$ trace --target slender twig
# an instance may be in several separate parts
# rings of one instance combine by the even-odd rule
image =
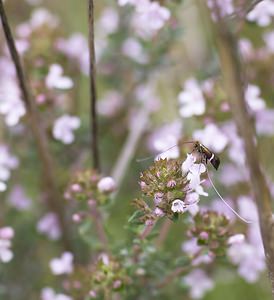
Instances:
[[[89,67],[90,75],[90,97],[91,129],[91,143],[93,163],[94,168],[100,171],[100,162],[98,146],[98,126],[96,108],[97,97],[96,84],[96,73],[95,52],[94,29],[94,4],[93,0],[89,0],[88,5],[88,21],[89,27],[89,50],[90,58],[89,56],[90,69]]]
[[[108,241],[106,233],[104,227],[103,223],[104,225],[103,219],[101,213],[98,208],[95,202],[90,207],[90,213],[95,225],[95,229],[98,237],[102,246],[103,250],[106,252],[108,252]]]
[[[272,286],[272,293],[274,297],[274,225],[272,215],[271,199],[270,192],[258,159],[258,153],[255,141],[255,135],[254,128],[245,103],[243,79],[242,80],[243,74],[237,53],[236,42],[233,35],[232,35],[226,22],[219,17],[219,21],[212,26],[215,32],[219,54],[221,69],[223,76],[224,83],[226,91],[230,104],[233,116],[238,130],[243,139],[245,148],[246,160],[250,173],[250,180],[251,186],[257,206],[260,223],[261,234],[263,241],[269,275]]]
[[[134,129],[132,126],[128,135],[127,139],[117,160],[113,168],[112,175],[117,185],[117,190],[113,197],[115,197],[117,192],[118,192],[125,175],[128,167],[133,157],[136,150],[138,144],[144,132],[147,128],[148,123],[150,114],[149,108],[143,105],[140,109],[135,119],[139,121],[135,123]]]
[[[1,20],[7,43],[12,60],[16,70],[17,77],[23,100],[27,110],[33,135],[36,143],[37,143],[38,152],[42,163],[43,171],[43,176],[47,194],[47,202],[49,209],[55,213],[58,219],[59,224],[62,231],[62,237],[65,248],[70,249],[70,243],[68,229],[65,220],[64,212],[61,200],[62,198],[58,191],[56,183],[56,178],[53,166],[53,160],[50,153],[47,138],[38,112],[32,97],[29,91],[24,73],[17,50],[15,46],[14,39],[7,18],[2,0],[0,0],[0,10]]]
[[[166,218],[163,223],[160,229],[158,237],[156,241],[156,245],[157,247],[161,247],[164,242],[165,241],[169,231],[172,224],[172,221],[170,219]]]

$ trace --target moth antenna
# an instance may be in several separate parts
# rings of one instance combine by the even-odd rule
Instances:
[[[177,144],[176,144],[157,154],[152,155],[144,158],[140,158],[136,159],[136,162],[142,162],[150,159],[160,155],[164,153],[177,146],[179,145]],[[180,143],[181,144],[194,143],[194,141],[188,141]]]
[[[223,198],[218,191],[210,177],[207,167],[206,166],[206,170],[208,178],[214,190],[219,197],[226,206],[236,215],[239,219],[248,224],[253,224],[256,222],[247,220],[241,216],[228,204],[226,200],[223,199]]]

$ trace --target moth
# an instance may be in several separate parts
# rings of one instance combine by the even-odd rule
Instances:
[[[193,141],[195,142],[191,142],[194,144],[193,151],[197,151],[201,156],[202,160],[205,161],[206,165],[209,161],[211,163],[213,167],[217,170],[220,164],[220,160],[218,156],[212,151],[198,141]]]

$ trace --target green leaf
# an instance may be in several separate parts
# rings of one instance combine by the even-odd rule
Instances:
[[[140,217],[144,216],[144,212],[140,210],[138,210],[134,212],[128,220],[129,223],[134,224],[141,224],[143,223],[139,221]]]

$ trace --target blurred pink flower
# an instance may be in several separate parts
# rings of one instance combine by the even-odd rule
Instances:
[[[25,106],[22,100],[20,95],[20,91],[15,78],[11,76],[0,76],[0,114],[4,115],[6,125],[11,126],[18,125],[20,118],[24,116],[26,112]]]
[[[56,64],[52,64],[49,68],[49,71],[47,76],[46,77],[45,82],[48,88],[51,89],[55,88],[58,89],[69,89],[73,87],[73,81],[69,77],[61,75],[63,74],[63,69],[60,65]]]
[[[117,12],[114,8],[110,7],[106,7],[108,8],[104,9],[98,21],[97,22],[97,26],[99,26],[99,30],[103,32],[103,34],[111,34],[117,31],[119,23],[119,16]]]
[[[31,205],[31,201],[26,195],[24,190],[21,185],[16,185],[12,190],[9,195],[8,200],[9,204],[18,210],[22,211],[27,210],[29,209]]]
[[[104,177],[98,182],[97,186],[98,190],[103,193],[108,193],[113,192],[116,188],[116,184],[113,178],[111,177]]]
[[[229,237],[228,241],[228,245],[229,243],[230,245],[243,243],[245,239],[245,236],[242,234],[236,234],[234,235]]]
[[[231,163],[229,164],[227,163],[222,166],[221,172],[219,176],[220,181],[226,186],[229,187],[233,185],[237,184],[240,182],[244,182],[248,180],[248,173],[246,169],[242,167],[240,168],[237,166]]]
[[[47,235],[49,239],[54,240],[55,240],[59,239],[61,235],[61,231],[59,225],[56,215],[53,213],[48,213],[42,217],[37,224],[37,231],[40,233]]]
[[[185,202],[179,199],[177,199],[172,202],[171,210],[174,212],[183,213],[187,211],[187,205],[186,207]]]
[[[8,147],[4,145],[0,145],[0,192],[5,191],[7,187],[6,184],[6,183],[10,177],[11,171],[12,170],[18,167],[19,162],[17,158],[14,156],[10,154]]]
[[[184,89],[178,96],[180,108],[179,112],[182,117],[190,117],[194,115],[200,115],[204,114],[205,110],[205,100],[204,98],[201,90],[196,79],[191,78],[186,81],[185,80]]]
[[[55,258],[50,261],[50,268],[53,274],[56,275],[69,274],[73,272],[73,254],[69,252],[64,252],[61,256],[60,258]]]
[[[183,278],[184,283],[190,288],[190,294],[193,299],[199,299],[203,298],[204,294],[208,291],[214,288],[214,283],[212,279],[210,279],[204,271],[200,269],[195,269],[190,273]]]
[[[72,298],[64,294],[59,294],[55,293],[55,292],[52,288],[46,287],[42,289],[41,294],[41,300],[73,300]]]
[[[87,75],[89,74],[89,50],[87,40],[85,36],[81,33],[74,33],[67,39],[60,38],[57,42],[56,44],[56,48],[70,58],[76,61],[78,64],[82,72]],[[98,54],[96,50],[96,54],[98,57]]]
[[[250,40],[246,38],[241,38],[238,43],[238,45],[239,51],[242,57],[247,61],[253,58],[254,56],[254,51],[253,46]]]
[[[265,106],[265,102],[260,96],[260,94],[261,92],[259,87],[255,85],[249,84],[245,92],[245,99],[248,104],[248,105],[253,112],[255,112],[264,109],[266,105]]]
[[[30,19],[28,23],[32,30],[40,27],[46,24],[48,26],[52,28],[53,28],[57,27],[59,23],[59,19],[45,8],[38,8],[33,11]]]
[[[148,143],[149,148],[153,151],[159,153],[156,158],[156,159],[163,158],[161,159],[167,158],[169,159],[174,158],[178,158],[179,156],[179,149],[177,145],[178,141],[181,136],[182,126],[182,121],[178,120],[171,123],[164,125],[159,128],[158,128],[149,136]]]
[[[66,114],[62,116],[55,120],[53,127],[53,137],[57,140],[61,141],[65,144],[71,144],[74,140],[74,135],[73,131],[79,128],[80,126],[80,120],[78,117],[74,116],[66,115]]]
[[[233,0],[207,0],[207,4],[210,9],[212,9],[212,16],[214,21],[216,18],[216,17],[213,10],[214,10],[214,5],[217,5],[221,17],[226,17],[224,16],[231,15],[234,11]]]
[[[124,100],[122,96],[119,92],[114,90],[109,90],[97,103],[97,110],[99,114],[105,117],[113,117],[117,115],[120,112],[124,105]]]
[[[199,141],[207,147],[211,149],[213,151],[218,153],[222,152],[227,145],[228,143],[228,139],[224,133],[214,124],[211,123],[206,125],[204,129],[200,130],[195,130],[193,134],[194,139]]]
[[[270,31],[270,32],[265,33],[263,37],[264,40],[266,45],[267,50],[272,54],[274,53],[274,31]]]
[[[133,38],[129,38],[125,40],[122,46],[122,53],[126,56],[130,58],[136,62],[142,64],[146,64],[148,61],[148,57],[143,48],[141,44],[137,39]]]
[[[11,240],[14,236],[14,232],[13,228],[6,226],[8,227],[4,227],[0,228],[0,262],[6,263],[10,261],[13,257],[13,254],[11,250],[10,251],[11,245]]]
[[[187,152],[187,157],[183,163],[182,166],[182,170],[183,174],[185,174],[189,172],[191,166],[192,167],[196,161],[196,157],[191,154],[188,154]]]
[[[274,1],[272,0],[266,0],[259,2],[247,15],[247,20],[252,22],[256,22],[259,26],[263,27],[267,26],[271,24],[272,18],[274,15]]]
[[[274,135],[274,110],[272,109],[264,109],[266,110],[261,110],[256,112],[255,116],[256,124],[255,122],[256,128],[256,130],[259,135],[265,135],[269,136]]]

